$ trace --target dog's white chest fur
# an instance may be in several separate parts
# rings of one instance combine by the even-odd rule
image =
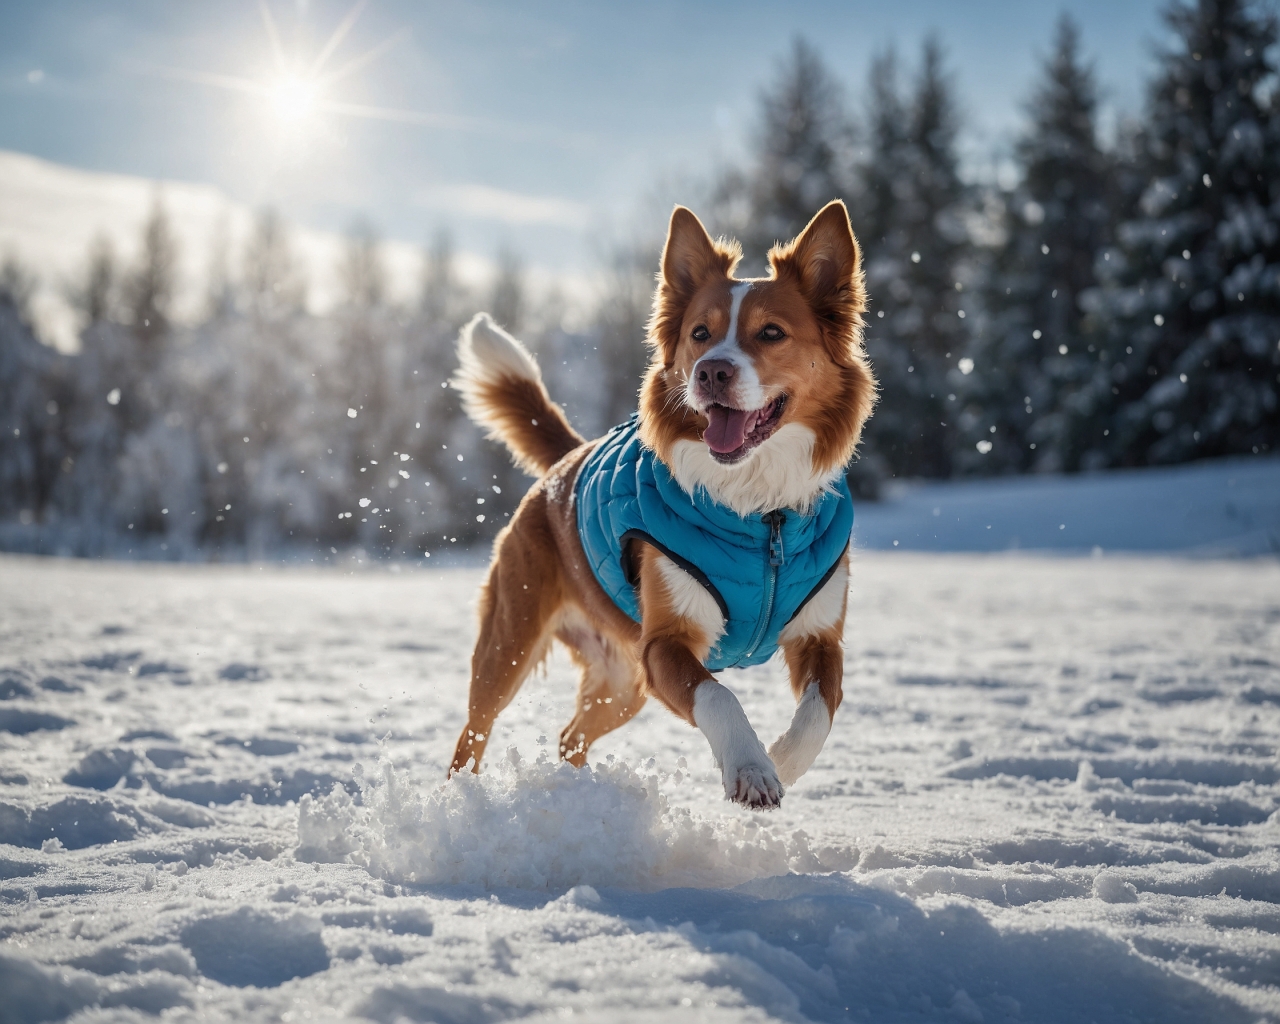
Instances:
[[[825,491],[829,491],[842,472],[841,466],[824,474],[814,473],[812,456],[816,437],[809,427],[796,423],[782,426],[741,463],[725,466],[712,458],[707,445],[700,441],[682,440],[673,445],[669,470],[681,488],[692,496],[701,488],[715,501],[742,515],[789,508],[805,513]]]

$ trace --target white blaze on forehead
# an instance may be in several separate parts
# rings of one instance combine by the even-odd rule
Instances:
[[[733,285],[730,290],[731,301],[729,325],[723,343],[727,342],[737,346],[738,342],[737,336],[739,315],[743,299],[751,287],[750,281]]]
[[[739,282],[730,287],[731,302],[729,324],[725,337],[701,355],[699,361],[706,359],[723,359],[733,364],[739,370],[729,396],[734,407],[749,410],[762,408],[767,402],[753,359],[741,348],[738,338],[739,315],[743,300],[752,286],[751,282]],[[696,372],[691,375],[686,387],[686,403],[696,409],[702,409],[695,392]]]

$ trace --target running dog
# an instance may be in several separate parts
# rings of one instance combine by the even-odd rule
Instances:
[[[860,252],[843,202],[825,206],[793,241],[770,250],[768,277],[738,280],[734,275],[742,250],[736,241],[713,240],[691,210],[675,207],[663,251],[647,341],[653,351],[634,417],[593,442],[584,441],[551,398],[529,351],[482,312],[461,331],[456,386],[471,417],[510,449],[517,464],[537,479],[500,535],[481,595],[479,634],[473,656],[467,722],[458,741],[450,772],[478,768],[495,720],[555,638],[565,644],[581,671],[575,715],[560,735],[560,756],[581,767],[592,742],[632,718],[650,695],[704,733],[721,772],[726,798],[754,808],[771,808],[819,756],[842,698],[843,650],[853,503],[843,475],[876,399],[876,384],[864,352],[862,330],[866,300]],[[725,668],[763,663],[781,648],[797,703],[793,721],[767,752],[733,693],[715,678]]]

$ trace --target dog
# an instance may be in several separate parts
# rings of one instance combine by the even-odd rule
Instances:
[[[713,240],[690,209],[675,207],[661,258],[647,340],[652,352],[634,417],[598,440],[585,442],[550,397],[529,351],[482,312],[461,331],[455,379],[468,415],[509,448],[517,465],[538,478],[498,537],[479,603],[479,632],[472,660],[468,713],[449,771],[478,770],[495,720],[555,639],[563,642],[581,671],[575,715],[560,735],[560,756],[581,767],[594,740],[628,722],[651,695],[704,734],[721,772],[726,799],[754,808],[773,808],[819,755],[842,697],[843,649],[853,508],[844,474],[876,399],[876,385],[861,339],[866,300],[860,250],[842,201],[824,207],[793,241],[770,249],[768,277],[740,280],[733,275],[742,253],[737,241]],[[712,674],[729,666],[759,663],[782,650],[797,703],[791,726],[766,751],[735,695]]]

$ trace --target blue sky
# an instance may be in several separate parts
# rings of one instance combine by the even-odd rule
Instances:
[[[277,112],[270,97],[194,81],[206,75],[266,82],[275,77],[271,45],[258,4],[247,0],[202,4],[139,0],[0,4],[0,146],[87,169],[214,184],[242,202],[276,205],[298,223],[337,229],[364,215],[388,236],[418,242],[446,224],[463,247],[488,254],[505,244],[548,268],[587,270],[598,253],[597,232],[624,230],[658,182],[692,181],[741,151],[761,89],[797,33],[816,44],[857,105],[870,57],[891,43],[912,63],[927,32],[936,32],[946,49],[967,124],[966,150],[976,161],[1008,145],[1060,10],[1075,15],[1112,111],[1137,112],[1161,27],[1156,0],[1080,0],[1068,3],[902,0],[891,3],[449,3],[370,0],[325,67],[329,72],[391,39],[385,51],[323,91],[329,102],[412,113],[407,122],[318,112],[295,121]],[[284,0],[269,5],[285,53],[313,57],[348,12],[350,2]]]

